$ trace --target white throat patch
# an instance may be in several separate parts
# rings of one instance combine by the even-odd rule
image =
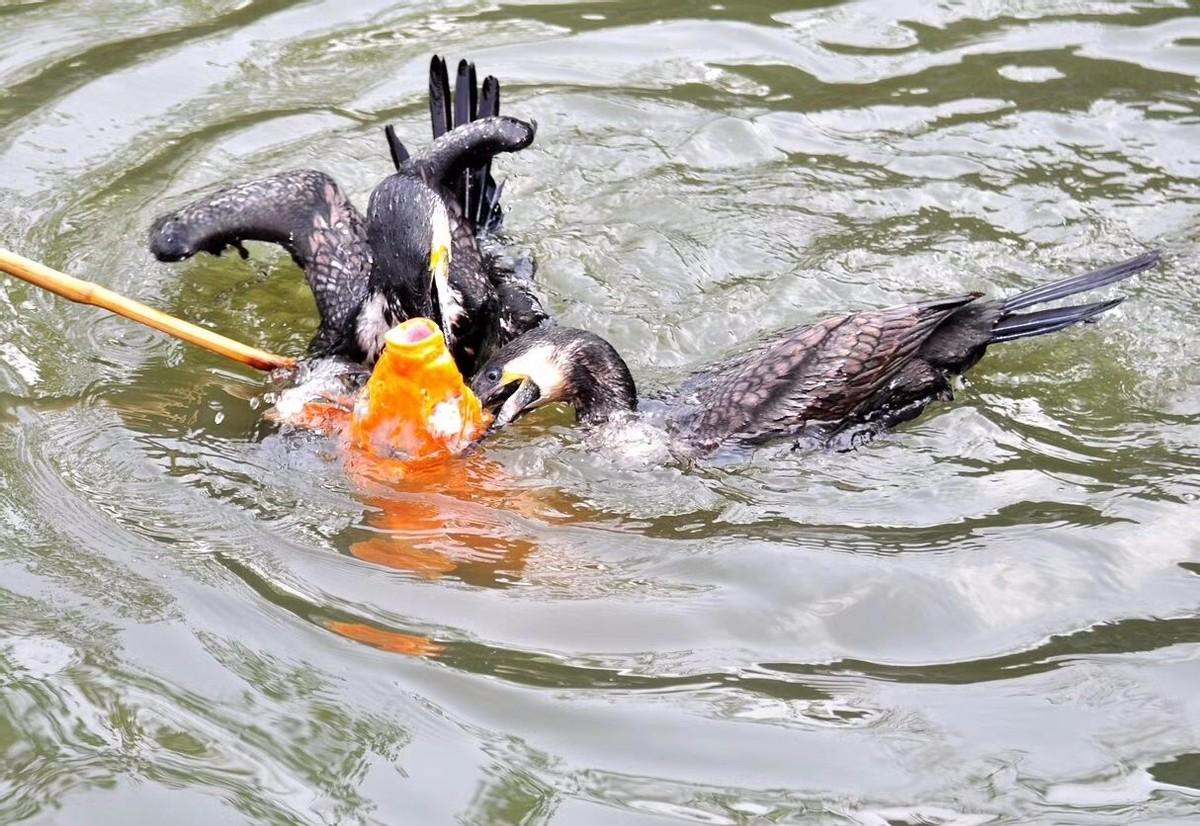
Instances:
[[[538,405],[562,400],[565,395],[565,377],[556,357],[554,347],[549,344],[539,344],[527,352],[507,363],[504,369],[505,377],[512,377],[514,381],[521,377],[527,378],[537,384],[540,391]]]

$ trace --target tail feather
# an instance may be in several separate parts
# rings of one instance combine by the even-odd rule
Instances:
[[[481,118],[497,116],[499,112],[500,98],[500,90],[499,83],[494,76],[489,75],[484,80],[478,106],[478,116]]]
[[[431,106],[435,136],[443,122],[448,130],[484,118],[498,116],[500,109],[500,84],[494,76],[484,78],[481,90],[475,65],[464,59],[458,63],[452,98],[445,60],[436,56],[431,64],[430,88]],[[501,191],[491,173],[491,156],[486,160],[463,171],[460,179],[454,187],[465,216],[473,223],[477,230],[496,231],[499,227],[503,218],[499,203]]]
[[[454,126],[460,126],[475,120],[477,113],[477,84],[476,73],[474,64],[462,59],[458,65],[455,87]]]
[[[394,126],[389,124],[385,128],[385,136],[388,142],[389,150],[395,168],[398,172],[402,165],[410,156],[409,152],[397,135]]]
[[[430,61],[429,86],[429,110],[434,141],[453,129],[481,119],[499,116],[500,107],[500,84],[494,76],[486,76],[480,88],[475,65],[465,60],[459,62],[452,91],[445,59],[435,54]],[[449,182],[463,208],[463,214],[478,231],[496,232],[501,227],[503,214],[499,204],[503,187],[498,185],[491,173],[491,155],[485,160],[464,170],[457,182]],[[392,161],[397,171],[410,159],[410,152],[399,139],[393,126],[387,125],[384,130]]]
[[[1123,299],[1119,298],[1107,301],[1088,304],[1054,308],[1027,313],[1008,315],[997,322],[988,341],[989,344],[1009,341],[1052,333],[1077,323],[1086,321],[1120,304]]]
[[[451,98],[448,75],[446,64],[444,59],[436,55],[431,60],[429,82],[429,91],[430,111],[433,136],[435,140],[452,128]]]
[[[472,122],[477,117],[477,78],[474,64],[463,59],[458,63],[454,94],[454,126],[458,127]],[[457,185],[459,200],[466,215],[471,219],[476,213],[474,191],[474,169],[468,169],[463,172]]]
[[[491,222],[494,206],[498,200],[496,183],[491,174],[491,158],[474,170],[474,188],[478,199],[477,208],[470,214],[477,226],[487,229],[492,229]],[[490,75],[484,79],[478,103],[478,117],[482,118],[493,117],[499,115],[500,95],[499,82],[495,77]]]
[[[1105,267],[1080,275],[1042,285],[1011,297],[1004,302],[1004,313],[1010,313],[1028,307],[1061,299],[1079,293],[1095,290],[1118,282],[1157,265],[1161,254],[1160,250],[1153,250],[1123,262]]]

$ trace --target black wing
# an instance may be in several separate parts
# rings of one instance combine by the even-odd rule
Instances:
[[[915,357],[924,341],[951,314],[977,297],[973,294],[895,308],[865,312],[833,318],[812,326],[782,334],[767,343],[706,370],[700,378],[687,383],[686,407],[678,422],[681,435],[702,450],[711,450],[724,441],[758,443],[783,435],[828,433],[863,415],[874,397]]]
[[[531,145],[536,133],[536,124],[505,116],[495,116],[481,119],[456,127],[435,140],[429,148],[412,156],[406,163],[406,167],[430,183],[454,190],[458,182],[456,176],[490,162],[494,155],[519,151]]]
[[[150,229],[150,249],[160,261],[179,261],[204,251],[218,256],[227,246],[237,248],[245,255],[240,243],[247,240],[264,241],[283,246],[304,271],[315,298],[322,323],[309,349],[315,355],[337,354],[359,359],[352,324],[367,294],[372,258],[363,217],[330,176],[315,170],[294,170],[220,190],[156,220]]]

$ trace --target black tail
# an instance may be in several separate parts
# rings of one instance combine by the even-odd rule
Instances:
[[[429,105],[433,140],[437,139],[454,128],[479,119],[497,116],[499,112],[500,88],[498,80],[493,76],[485,77],[480,91],[474,64],[463,60],[459,62],[453,95],[450,87],[447,67],[444,59],[436,55],[431,59],[429,79]],[[463,171],[460,179],[453,187],[467,217],[479,232],[497,232],[502,225],[502,211],[499,204],[503,188],[491,175],[491,154],[484,161]],[[393,126],[387,125],[385,131],[391,157],[397,172],[411,155],[398,137]]]
[[[453,127],[450,89],[447,70],[444,59],[435,54],[431,60],[429,79],[429,100],[433,139],[436,139]]]
[[[389,124],[385,128],[385,136],[387,140],[391,156],[395,169],[399,171],[403,163],[409,159],[410,153],[398,137],[393,126]]]
[[[1119,298],[1109,301],[1044,310],[1028,313],[1011,315],[1001,319],[994,327],[989,343],[996,343],[1051,333],[1098,315],[1120,304],[1123,299]]]
[[[486,162],[475,169],[473,174],[475,184],[473,188],[477,198],[476,209],[470,213],[478,226],[490,232],[499,230],[502,219],[499,203],[502,185],[498,186],[491,174],[491,156]],[[500,87],[497,78],[489,75],[483,80],[482,91],[479,101],[477,117],[482,118],[498,116],[500,107]]]
[[[498,80],[491,75],[484,79],[481,93],[474,64],[462,59],[458,65],[453,95],[450,89],[447,66],[443,58],[435,55],[431,60],[429,84],[432,131],[434,140],[451,129],[482,118],[499,115],[500,89]],[[493,232],[499,230],[502,220],[499,198],[501,189],[491,174],[491,156],[483,162],[464,170],[454,188],[467,217],[479,231]]]
[[[1145,270],[1155,267],[1159,263],[1161,251],[1154,250],[1123,262],[1105,267],[1077,276],[1045,284],[1007,299],[1004,304],[1004,312],[1011,312],[1031,306],[1056,300],[1076,294],[1101,288],[1123,280]]]
[[[1014,311],[1108,286],[1156,266],[1160,259],[1160,251],[1154,250],[1123,262],[1105,267],[1080,275],[1049,283],[1018,294],[1004,301],[1000,320],[994,326],[989,343],[996,343],[1051,333],[1092,318],[1118,305],[1122,299],[1022,313]]]

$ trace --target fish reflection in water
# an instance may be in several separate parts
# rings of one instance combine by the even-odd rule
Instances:
[[[347,552],[359,560],[427,579],[453,578],[477,587],[508,587],[520,581],[528,559],[539,547],[512,522],[526,515],[544,517],[555,508],[546,491],[517,487],[500,465],[479,452],[455,459],[403,464],[360,456],[347,457],[345,467],[367,512],[362,526],[374,535],[351,542]],[[406,633],[364,623],[327,620],[322,623],[329,631],[384,651],[422,657],[438,657],[446,651],[446,645],[426,636]]]
[[[361,524],[350,529],[355,534],[365,529],[373,535],[350,542],[346,552],[359,560],[429,580],[454,579],[475,587],[506,588],[520,584],[532,559],[544,548],[525,530],[524,521],[563,526],[583,522],[594,525],[597,513],[587,503],[557,488],[525,486],[496,460],[489,458],[485,441],[479,448],[455,459],[406,464],[357,455],[347,457],[344,466],[359,499],[367,509]],[[581,449],[604,451],[620,469],[658,467],[670,458],[668,434],[644,420],[633,419],[609,422],[586,433]],[[324,620],[325,629],[384,651],[422,657],[440,657],[461,644],[359,622]],[[585,564],[576,555],[572,564]]]
[[[514,531],[510,521],[524,515],[544,515],[547,508],[534,491],[512,486],[501,466],[480,454],[458,459],[410,467],[403,476],[384,481],[353,469],[357,462],[347,462],[364,504],[370,509],[365,525],[377,535],[353,543],[348,551],[358,559],[430,578],[453,576],[473,585],[502,588],[519,580],[527,559],[537,545]]]
[[[330,620],[326,620],[324,625],[328,630],[354,641],[384,651],[425,658],[437,657],[446,650],[444,645],[435,642],[424,636],[383,629],[363,623]]]

